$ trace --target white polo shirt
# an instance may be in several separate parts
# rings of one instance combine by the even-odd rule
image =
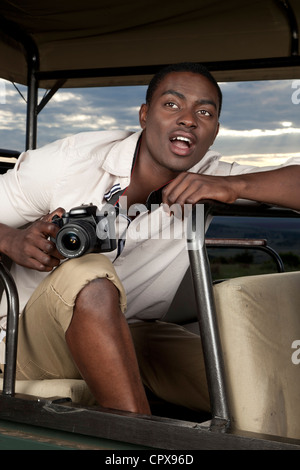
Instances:
[[[92,203],[100,208],[107,202],[104,195],[108,196],[115,189],[124,189],[129,185],[134,154],[141,132],[135,133],[116,131],[83,133],[57,141],[40,149],[23,153],[13,169],[0,177],[0,222],[13,227],[18,227],[35,220],[59,207],[63,207],[67,211],[78,205]],[[116,252],[105,253],[114,263],[115,268],[126,290],[128,306],[125,314],[129,322],[148,319],[160,319],[165,315],[188,266],[189,261],[185,237],[185,228],[175,217],[168,215],[161,206],[150,212],[144,212],[132,220],[127,229],[125,247],[118,258]],[[260,168],[220,162],[220,153],[209,151],[204,158],[189,171],[217,175],[230,175],[263,170],[273,168],[269,167]],[[23,308],[38,284],[47,274],[13,265],[12,272],[17,285],[20,299],[20,310]],[[5,326],[6,305],[5,298],[1,306],[1,325]]]

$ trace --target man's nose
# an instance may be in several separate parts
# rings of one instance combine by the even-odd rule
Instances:
[[[190,128],[192,127],[193,128],[197,127],[197,122],[196,117],[193,111],[191,110],[189,110],[185,109],[187,110],[182,110],[182,111],[178,117],[177,122],[178,125],[184,126]]]

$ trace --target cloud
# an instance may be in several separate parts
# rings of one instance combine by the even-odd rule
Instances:
[[[246,154],[230,156],[225,156],[220,160],[226,161],[230,163],[236,162],[240,164],[247,165],[264,166],[268,165],[273,166],[277,166],[285,163],[287,159],[292,158],[300,158],[300,152],[292,153],[288,155],[279,153],[277,154],[269,154],[265,153],[261,154]]]
[[[60,90],[48,104],[46,109],[39,115],[39,127],[38,138],[39,146],[57,138],[61,138],[75,133],[80,132],[99,130],[107,130],[122,129],[135,131],[140,129],[138,118],[138,113],[140,106],[145,94],[145,87],[113,87],[111,88],[100,88],[80,89],[71,91]],[[61,93],[63,98],[58,98]]]
[[[42,127],[60,127],[62,123],[66,128],[71,127],[78,128],[88,128],[92,130],[103,128],[109,128],[113,125],[115,125],[116,121],[112,116],[106,116],[96,117],[92,115],[82,114],[79,113],[75,114],[69,114],[71,115],[60,114],[56,115],[57,121],[55,124],[46,120],[42,123]]]
[[[82,99],[82,97],[80,95],[70,92],[61,91],[61,92],[54,95],[52,99],[54,103],[64,103],[69,102],[70,104],[74,104],[74,102],[83,100]]]
[[[300,104],[291,99],[297,90],[293,89],[294,80],[285,80],[281,81],[243,82],[221,83],[224,103],[220,123],[220,131],[213,148],[221,153],[226,158],[247,162],[252,161],[258,163],[280,160],[299,151],[300,122],[299,117]],[[42,145],[78,132],[99,130],[122,129],[135,131],[140,129],[138,114],[141,103],[145,102],[146,86],[131,87],[120,87],[79,89],[61,89],[52,98],[38,116],[38,147]],[[25,141],[26,114],[26,103],[11,83],[0,80],[1,99],[5,94],[5,103],[0,101],[0,147],[23,150]],[[25,99],[27,95],[26,87],[18,86]],[[39,101],[43,96],[45,91],[40,91]]]
[[[0,109],[0,131],[5,131],[14,129],[18,131],[23,131],[25,127],[25,123],[26,117],[23,113],[20,112],[14,113],[6,109]]]
[[[261,137],[272,136],[272,137],[276,136],[280,136],[290,134],[300,134],[300,128],[288,127],[286,126],[282,128],[272,129],[258,129],[242,130],[228,129],[224,128],[220,129],[219,135],[223,137],[230,137],[230,138],[234,137],[251,138],[255,137],[256,138]]]
[[[224,102],[221,118],[221,124],[226,128],[241,129],[251,129],[255,128],[266,129],[272,129],[278,127],[278,124],[284,121],[291,121],[297,128],[299,125],[299,106],[295,105],[292,100],[295,89],[292,87],[294,80],[276,80],[274,81],[246,82],[231,83],[221,84]]]

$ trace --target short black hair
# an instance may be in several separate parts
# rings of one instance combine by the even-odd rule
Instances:
[[[173,72],[191,72],[206,77],[216,88],[218,93],[219,103],[219,115],[220,115],[222,104],[222,93],[220,88],[216,80],[205,66],[199,63],[191,62],[182,62],[175,64],[166,66],[156,73],[151,80],[148,86],[146,94],[146,103],[150,104],[154,93],[161,82],[165,77],[167,75]]]

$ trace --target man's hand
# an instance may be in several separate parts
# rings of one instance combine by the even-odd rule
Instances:
[[[50,272],[54,267],[58,266],[62,257],[57,250],[55,245],[48,237],[55,237],[59,229],[56,225],[51,222],[53,216],[57,215],[61,216],[64,212],[63,208],[59,208],[31,224],[27,228],[21,229],[16,229],[5,226],[1,226],[0,238],[1,236],[1,251],[18,264],[28,268],[40,271]]]
[[[238,194],[232,179],[228,177],[213,176],[187,172],[181,173],[164,188],[162,195],[163,203],[169,206],[178,204],[183,211],[185,204],[195,204],[202,200],[206,200],[211,199],[220,201],[226,203],[233,203],[238,198]]]
[[[225,203],[232,203],[239,199],[246,199],[290,208],[299,211],[300,209],[300,165],[291,165],[277,169],[226,176],[218,176],[204,175],[188,172],[181,173],[164,188],[162,196],[163,202],[169,206],[178,204],[182,210],[185,204],[195,204],[206,199],[216,200]]]

